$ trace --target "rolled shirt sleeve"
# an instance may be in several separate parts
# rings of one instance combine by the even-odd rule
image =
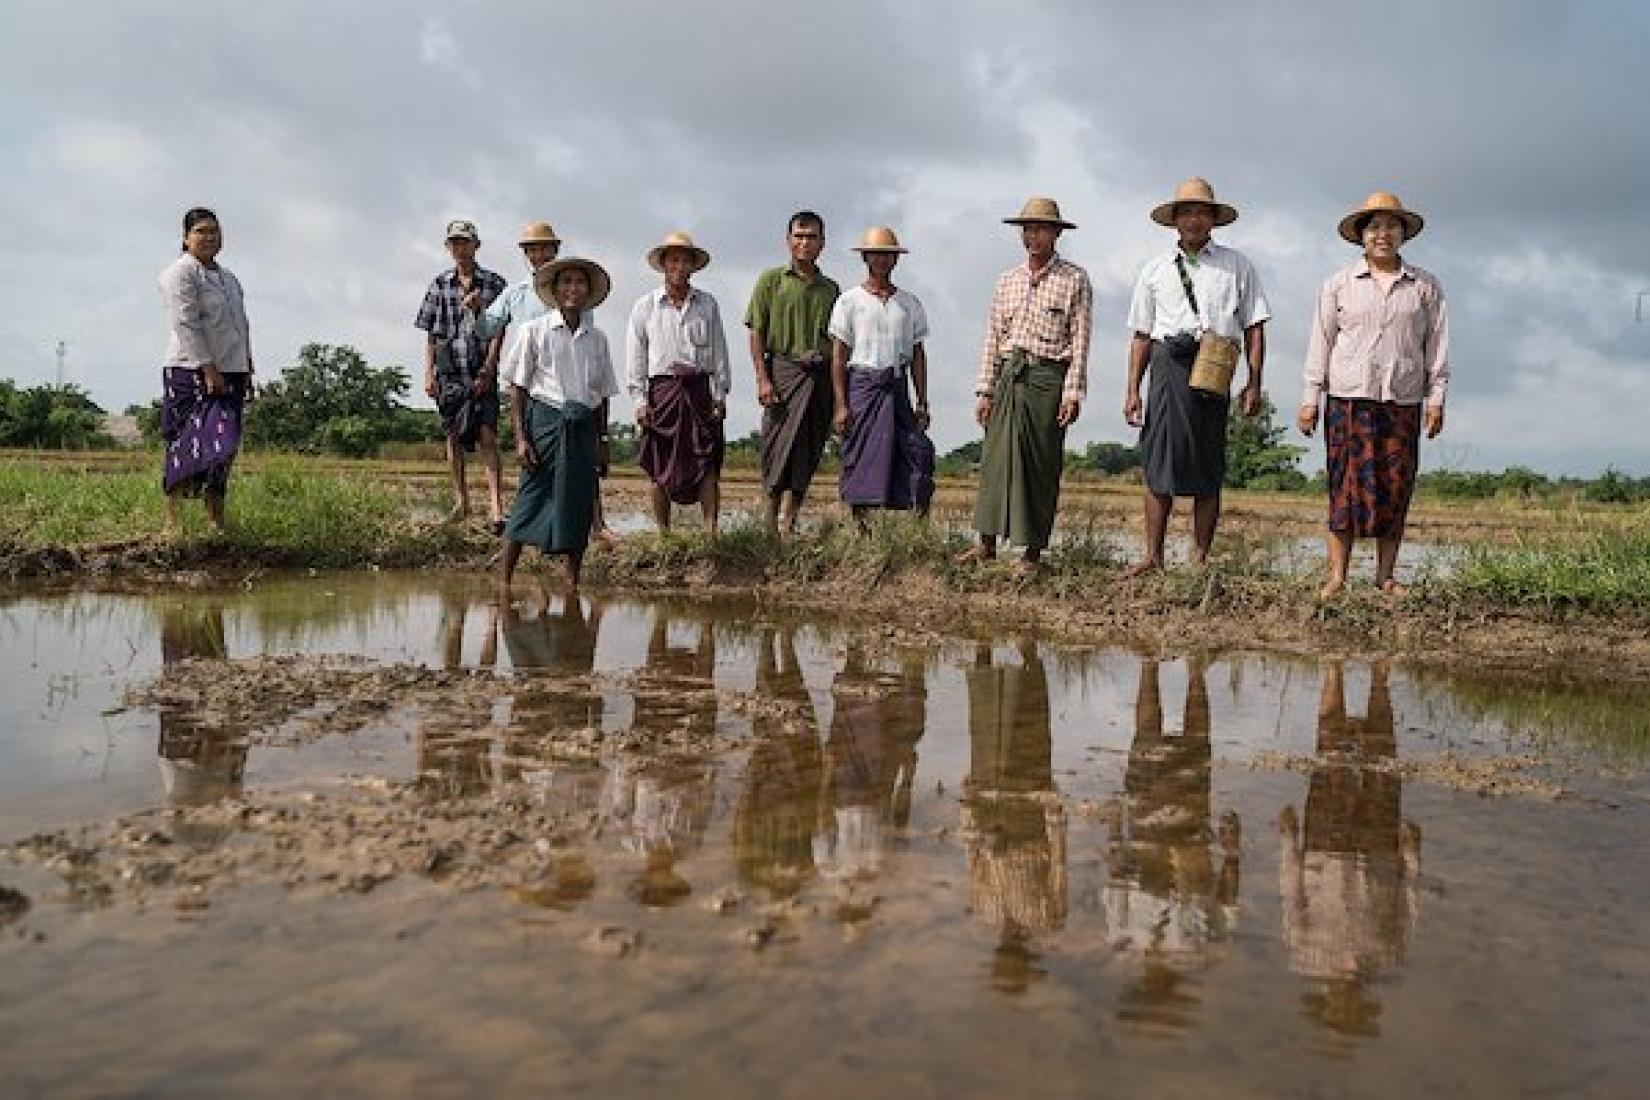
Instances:
[[[593,329],[591,338],[593,366],[591,377],[592,397],[597,401],[607,400],[620,394],[622,390],[615,371],[606,334],[599,329]],[[592,323],[588,313],[584,323]]]
[[[1310,327],[1300,403],[1301,408],[1316,408],[1320,405],[1327,383],[1331,360],[1338,331],[1338,277],[1333,277],[1324,283],[1320,289]]]
[[[484,340],[490,340],[496,335],[506,329],[513,320],[513,304],[515,296],[510,290],[506,290],[492,301],[477,319],[476,328],[478,335]]]
[[[851,350],[853,346],[852,334],[848,319],[847,294],[838,297],[832,308],[827,327],[828,335],[841,343]]]
[[[929,325],[925,308],[913,294],[909,300],[912,313],[911,323],[912,341],[914,345],[925,342],[929,334]]]
[[[988,314],[988,325],[983,344],[975,390],[976,397],[990,395],[995,386],[1002,349],[1002,341],[1005,318],[1002,304],[1005,293],[1005,285],[1012,273],[1001,275],[994,290]]]
[[[1442,288],[1435,281],[1432,286],[1434,297],[1434,304],[1429,321],[1424,358],[1426,372],[1427,406],[1443,407],[1450,376],[1448,356],[1448,333],[1447,308]]]
[[[1150,283],[1148,270],[1143,270],[1136,281],[1131,298],[1128,316],[1128,325],[1132,332],[1150,337],[1155,324],[1155,300]]]
[[[731,389],[731,366],[728,345],[719,306],[714,297],[704,295],[710,316],[711,336],[711,356],[710,375],[713,400],[726,401]]]
[[[501,379],[508,384],[527,389],[537,367],[539,341],[535,326],[529,324],[506,354],[501,367]]]
[[[1251,262],[1244,256],[1238,290],[1239,296],[1237,316],[1241,328],[1245,330],[1266,322],[1271,318],[1270,308],[1258,273]]]
[[[1086,273],[1082,273],[1074,298],[1071,320],[1071,357],[1063,389],[1063,399],[1067,402],[1082,402],[1086,395],[1087,368],[1091,342],[1093,305],[1092,284]]]

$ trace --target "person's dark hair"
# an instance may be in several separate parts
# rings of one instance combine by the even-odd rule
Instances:
[[[206,221],[218,221],[217,216],[212,210],[198,207],[189,209],[183,216],[182,223],[182,231],[185,238],[194,227]],[[187,251],[186,243],[182,250]]]
[[[792,215],[787,223],[787,235],[799,227],[811,226],[817,228],[822,237],[825,231],[825,224],[823,218],[818,214],[810,210],[803,210]]]

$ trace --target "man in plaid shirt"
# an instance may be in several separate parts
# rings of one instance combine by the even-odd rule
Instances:
[[[497,435],[499,408],[495,371],[486,363],[486,342],[478,323],[485,308],[507,288],[504,278],[479,266],[475,258],[481,242],[473,222],[455,219],[447,225],[446,246],[455,267],[436,276],[429,286],[414,323],[427,334],[425,349],[425,393],[436,401],[447,436],[447,449],[456,502],[450,518],[461,519],[469,513],[465,452],[480,446],[486,469],[493,527],[501,529],[503,514],[501,477]]]
[[[1062,231],[1076,226],[1062,218],[1055,200],[1033,197],[1008,224],[1019,225],[1028,261],[1002,274],[995,288],[975,392],[977,422],[985,429],[975,521],[979,544],[963,555],[964,562],[994,558],[999,537],[1024,550],[1019,572],[1036,572],[1050,537],[1058,500],[1066,428],[1077,419],[1086,391],[1086,370],[1092,327],[1092,288],[1085,270],[1059,257],[1054,246]]]

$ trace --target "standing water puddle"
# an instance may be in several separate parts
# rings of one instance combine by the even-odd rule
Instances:
[[[1084,1095],[1144,1088],[1152,1095],[1635,1095],[1650,1060],[1648,694],[1420,674],[1382,664],[1245,655],[1169,658],[1000,638],[960,642],[740,607],[526,594],[500,609],[488,587],[449,577],[347,575],[261,580],[248,590],[0,598],[0,1049],[9,1088],[25,1094],[405,1095]]]

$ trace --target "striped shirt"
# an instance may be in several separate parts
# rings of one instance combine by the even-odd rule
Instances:
[[[1321,287],[1309,337],[1301,407],[1317,406],[1325,391],[1335,397],[1373,400],[1443,407],[1449,378],[1447,318],[1444,293],[1436,276],[1405,263],[1389,289],[1383,289],[1364,259],[1360,260],[1331,276]]]
[[[1019,265],[1000,275],[993,296],[975,392],[978,397],[992,393],[1001,364],[1013,351],[1020,350],[1041,358],[1068,362],[1062,397],[1065,402],[1081,402],[1086,394],[1086,373],[1092,327],[1092,287],[1086,271],[1056,255],[1041,272],[1033,274],[1028,264]]]
[[[427,332],[438,348],[438,370],[445,367],[440,353],[444,350],[450,357],[452,370],[466,377],[473,377],[484,366],[485,346],[478,315],[464,308],[462,301],[465,293],[455,268],[438,274],[429,286],[415,320],[415,327]],[[472,284],[480,290],[483,309],[507,289],[505,281],[500,275],[477,266]]]

